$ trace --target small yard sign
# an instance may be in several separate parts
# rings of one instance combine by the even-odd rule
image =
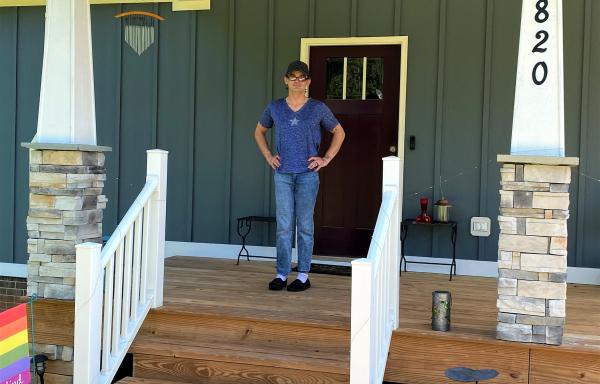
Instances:
[[[0,313],[0,384],[29,384],[31,380],[30,373],[30,362],[28,346],[27,313],[26,304],[22,304],[4,312]]]

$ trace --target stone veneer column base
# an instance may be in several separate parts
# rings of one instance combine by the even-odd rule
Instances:
[[[27,296],[36,295],[41,298],[75,300],[75,245],[84,242],[102,242],[102,226],[103,210],[108,202],[102,192],[106,178],[104,152],[112,150],[107,147],[85,145],[22,143],[30,151],[29,196],[29,208],[27,222],[29,260],[28,258]],[[68,346],[35,344],[35,353],[42,353],[49,357],[47,382],[72,383],[72,372],[73,348]],[[56,363],[60,366],[60,375],[52,375]]]
[[[560,345],[562,341],[566,313],[567,245],[567,220],[569,216],[569,185],[571,181],[571,166],[578,165],[578,158],[565,158],[498,155],[498,162],[503,164],[501,169],[500,212],[498,219],[500,227],[498,262],[499,272],[497,305],[498,309],[497,338],[502,340]]]
[[[35,294],[39,297],[58,299],[74,299],[75,287],[75,245],[84,242],[101,242],[103,210],[107,201],[102,191],[106,179],[104,147],[82,147],[77,145],[35,144],[23,144],[30,149],[29,200],[29,208],[27,220],[28,242],[28,296]]]

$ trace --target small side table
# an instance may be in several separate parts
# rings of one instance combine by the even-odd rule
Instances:
[[[417,222],[413,219],[404,219],[401,223],[401,259],[400,263],[401,269],[400,273],[402,273],[402,262],[404,262],[404,270],[406,273],[407,263],[437,265],[445,265],[450,266],[450,281],[452,280],[452,276],[456,274],[456,257],[457,224],[455,221],[441,222],[435,222],[427,223]],[[409,226],[430,227],[428,228],[441,227],[447,227],[451,229],[452,257],[452,263],[433,262],[411,261],[407,261],[405,254],[405,240],[407,236]]]
[[[252,226],[252,222],[275,223],[276,221],[275,217],[265,216],[247,216],[237,218],[237,230],[238,234],[242,239],[242,246],[238,254],[237,261],[237,265],[239,265],[240,259],[243,256],[247,256],[246,257],[249,262],[250,257],[257,258],[273,259],[273,257],[267,256],[253,255],[249,255],[249,251],[246,247],[246,236],[250,233]],[[245,255],[242,254],[245,252]]]

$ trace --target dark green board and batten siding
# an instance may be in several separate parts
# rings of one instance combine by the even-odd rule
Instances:
[[[92,14],[97,114],[98,144],[114,147],[107,159],[108,178],[105,189],[109,199],[104,221],[106,233],[113,229],[143,185],[146,149],[157,147],[170,151],[167,240],[237,244],[236,216],[274,213],[271,175],[253,142],[253,128],[267,101],[285,94],[280,80],[286,63],[298,57],[300,37],[409,35],[410,44],[407,93],[406,136],[416,135],[416,151],[406,150],[404,215],[408,217],[418,214],[418,196],[439,197],[442,192],[455,206],[451,216],[459,221],[458,258],[496,261],[498,225],[490,238],[474,238],[468,233],[470,216],[490,216],[495,223],[499,202],[499,172],[495,154],[509,152],[521,6],[520,0],[214,0],[210,11],[172,13],[170,4],[92,6]],[[581,156],[581,166],[573,175],[571,204],[569,265],[600,268],[600,204],[595,203],[600,191],[600,177],[600,107],[600,3],[594,0],[564,0],[565,110],[567,156]],[[36,125],[44,32],[43,7],[0,8],[0,180],[0,262],[26,262],[27,152],[17,144],[32,139]],[[159,24],[155,44],[139,57],[123,41],[122,23],[112,16],[133,9],[156,12],[167,19]],[[406,254],[449,257],[447,234],[413,233]],[[265,229],[255,228],[252,243],[268,244],[273,237]]]

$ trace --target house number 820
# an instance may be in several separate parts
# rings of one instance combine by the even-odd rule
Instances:
[[[534,66],[532,70],[532,79],[535,85],[541,85],[546,81],[548,74],[548,65],[543,61],[539,61]],[[546,22],[549,18],[549,13],[547,10],[548,4],[548,0],[537,0],[536,7],[537,11],[535,15],[535,21],[541,24]],[[543,47],[543,44],[547,42],[549,35],[546,30],[541,30],[536,33],[536,38],[540,40],[534,47],[532,51],[534,53],[542,53],[546,52],[547,48]]]

